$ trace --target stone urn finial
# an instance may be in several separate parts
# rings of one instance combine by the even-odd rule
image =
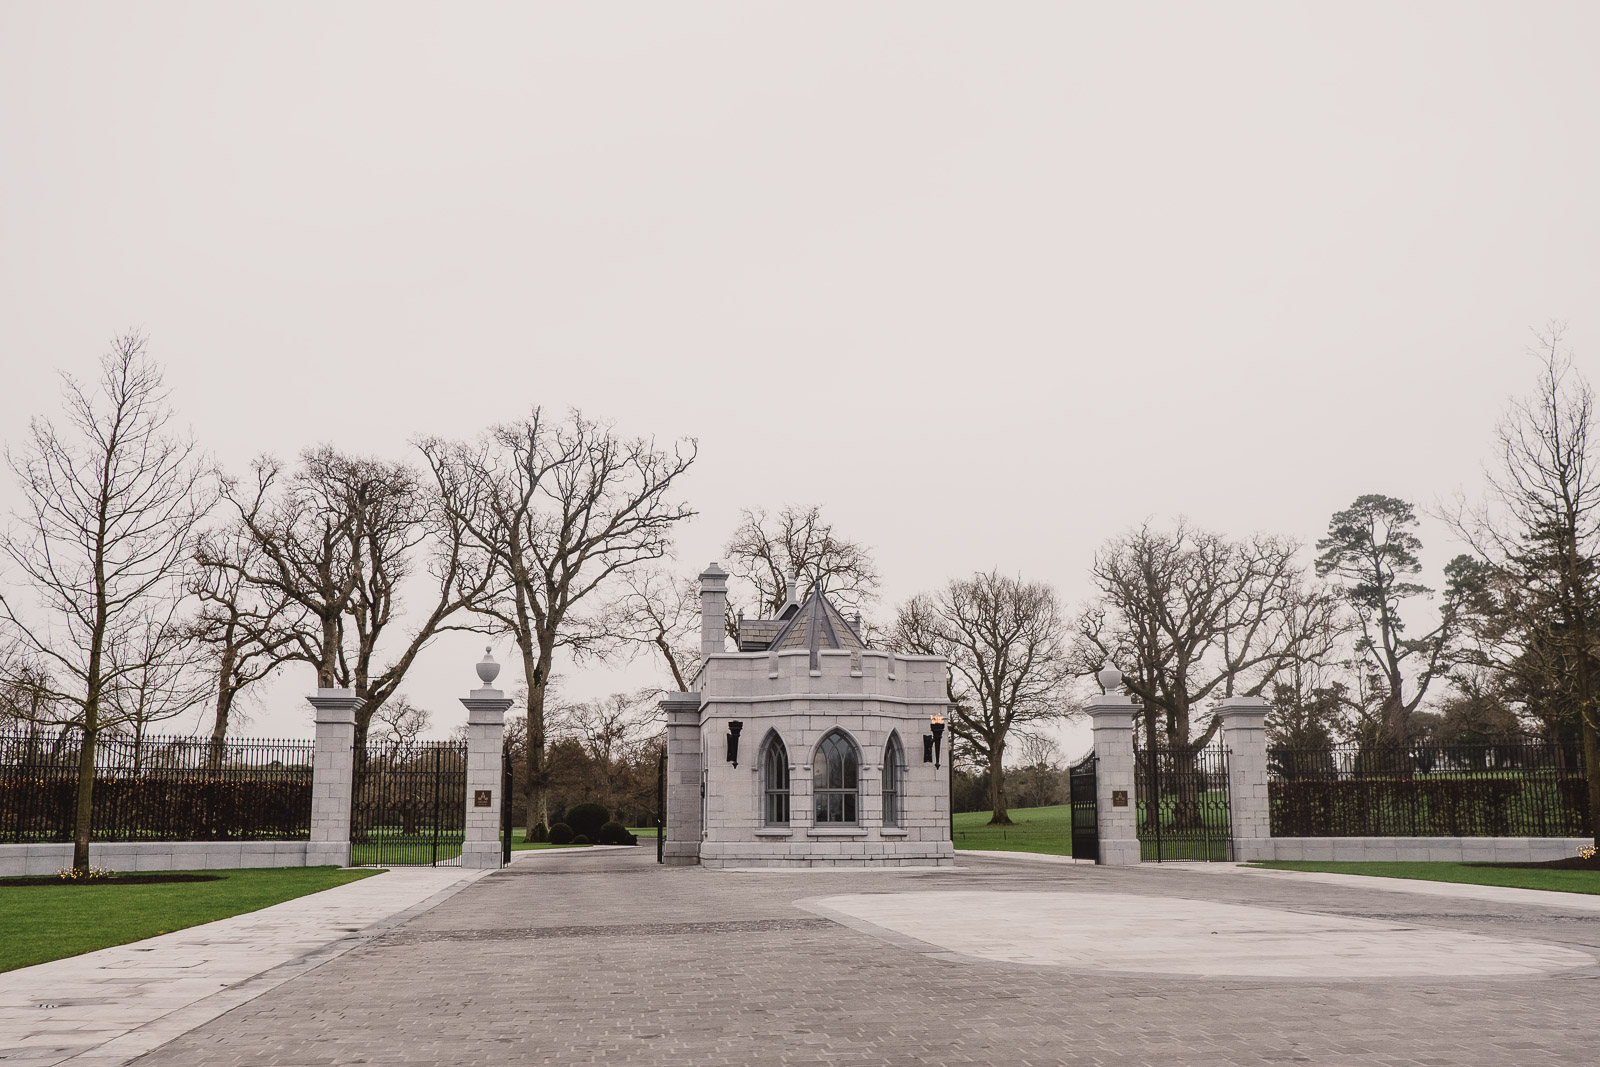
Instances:
[[[499,664],[492,657],[492,646],[486,646],[484,659],[476,664],[476,670],[484,688],[491,688],[501,668]]]
[[[1095,674],[1106,695],[1117,693],[1122,689],[1123,675],[1117,668],[1108,664]]]

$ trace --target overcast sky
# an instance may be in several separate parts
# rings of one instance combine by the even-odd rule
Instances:
[[[1370,491],[1424,503],[1476,482],[1506,398],[1531,386],[1530,328],[1562,318],[1581,367],[1600,378],[1600,6],[1591,3],[1067,4],[66,4],[0,4],[0,434],[17,444],[30,416],[58,409],[57,369],[89,376],[113,333],[144,329],[195,435],[228,468],[320,443],[399,458],[417,433],[466,435],[539,404],[613,418],[628,433],[698,437],[702,456],[684,488],[701,513],[679,542],[685,572],[718,557],[741,507],[820,502],[843,533],[874,546],[888,602],[988,566],[1049,580],[1076,605],[1095,546],[1145,517],[1316,539],[1331,512]],[[449,731],[482,644],[461,636],[430,648],[405,689]],[[249,733],[307,735],[312,670],[297,665],[263,695]],[[571,673],[566,691],[583,697],[651,679],[640,669]],[[1454,549],[1428,524],[1430,577]]]

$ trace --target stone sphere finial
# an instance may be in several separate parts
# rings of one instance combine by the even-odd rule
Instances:
[[[1118,693],[1121,689],[1124,675],[1116,668],[1108,664],[1095,674],[1098,680],[1106,694]]]
[[[492,654],[492,646],[486,646],[484,659],[476,665],[476,671],[485,688],[491,687],[501,669],[499,664],[494,661]]]

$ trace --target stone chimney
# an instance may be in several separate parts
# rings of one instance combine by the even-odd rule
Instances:
[[[701,652],[703,656],[726,651],[727,577],[727,573],[714,561],[700,575],[701,637]]]

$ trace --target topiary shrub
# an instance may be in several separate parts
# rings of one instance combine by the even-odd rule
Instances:
[[[586,835],[578,834],[569,842],[573,845],[588,845],[592,843]]]
[[[637,843],[637,839],[621,823],[614,821],[608,821],[601,827],[598,840],[601,845],[633,845]]]
[[[576,834],[584,835],[591,841],[598,839],[602,826],[611,818],[607,807],[597,803],[585,802],[573,806],[567,811],[565,820]]]
[[[548,832],[548,842],[557,845],[564,845],[574,842],[574,830],[564,822],[558,822],[551,826]]]
[[[543,843],[549,841],[549,831],[542,822],[535,825],[532,831],[528,836],[527,840],[536,843]]]

